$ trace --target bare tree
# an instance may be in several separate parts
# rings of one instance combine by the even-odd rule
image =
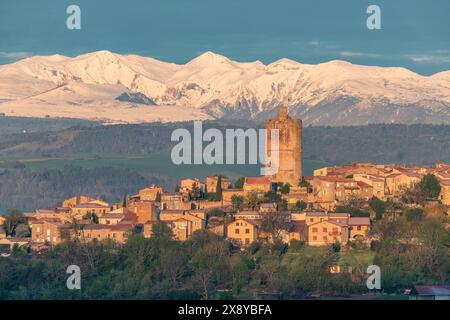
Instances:
[[[281,236],[283,232],[289,232],[292,226],[290,222],[290,216],[284,212],[276,212],[274,213],[267,213],[263,214],[261,224],[261,229],[271,235],[273,240],[280,240]]]
[[[6,232],[8,236],[14,235],[15,230],[18,225],[24,223],[26,219],[25,218],[22,213],[17,210],[10,210],[12,209],[8,210],[6,216],[5,215],[4,227]]]

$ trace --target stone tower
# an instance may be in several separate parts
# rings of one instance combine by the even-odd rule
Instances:
[[[270,156],[271,152],[271,137],[270,130],[275,129],[279,129],[279,166],[278,173],[269,177],[275,182],[279,182],[288,183],[292,186],[297,187],[302,177],[302,121],[299,119],[294,119],[289,116],[287,108],[283,107],[280,107],[276,118],[267,120],[265,124],[267,131],[267,155]]]

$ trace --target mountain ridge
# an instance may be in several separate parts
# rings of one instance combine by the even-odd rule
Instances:
[[[145,110],[129,101],[116,101],[116,97],[124,93],[141,93],[159,106],[151,112],[164,111],[163,105],[182,110],[186,120],[213,118],[241,118],[262,119],[277,107],[283,105],[289,108],[292,115],[302,118],[306,124],[321,125],[345,125],[375,123],[450,123],[450,71],[443,71],[426,77],[403,67],[384,67],[356,65],[342,60],[334,60],[314,65],[283,58],[266,65],[259,61],[247,62],[238,62],[221,55],[208,51],[184,64],[177,64],[137,55],[124,55],[102,50],[71,58],[59,55],[29,57],[11,64],[0,66],[0,111],[8,115],[20,115],[25,107],[42,116],[43,109],[52,116],[70,116],[108,120],[108,109],[124,113],[124,117],[110,117],[110,122],[139,122],[139,118],[128,119],[127,113],[139,112],[146,114]],[[81,83],[84,91],[74,90],[44,97],[39,95],[59,87],[74,87],[72,83]],[[155,118],[172,121],[170,112],[163,112],[159,115],[144,116],[141,122],[152,122]],[[52,105],[62,106],[59,113],[48,107]],[[80,106],[79,112],[69,109],[71,105]],[[92,89],[92,98],[88,96]],[[17,83],[21,84],[18,90]]]

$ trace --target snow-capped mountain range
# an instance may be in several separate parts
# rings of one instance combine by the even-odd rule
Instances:
[[[282,59],[267,65],[260,62],[237,62],[211,52],[207,52],[183,65],[159,61],[148,57],[115,54],[108,51],[99,51],[78,56],[73,58],[59,55],[30,57],[11,64],[0,66],[0,112],[8,115],[45,117],[69,117],[127,123],[157,121],[173,121],[214,118],[263,119],[273,114],[276,107],[287,106],[293,116],[303,119],[305,124],[322,125],[345,125],[375,123],[450,123],[450,70],[429,76],[422,76],[407,69],[355,65],[344,61],[332,61],[315,65],[303,64],[287,59]]]

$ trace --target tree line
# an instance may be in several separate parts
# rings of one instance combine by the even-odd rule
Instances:
[[[385,219],[377,223],[372,233],[373,240],[368,248],[364,243],[352,243],[344,253],[337,244],[321,247],[307,247],[303,241],[292,240],[288,245],[278,240],[272,243],[262,241],[254,243],[244,251],[234,247],[231,242],[205,230],[197,231],[190,240],[183,242],[171,240],[171,230],[163,223],[156,224],[152,238],[145,238],[138,234],[132,234],[126,243],[122,245],[109,241],[95,242],[84,244],[76,240],[68,241],[54,247],[50,251],[39,254],[15,247],[10,257],[0,259],[0,299],[257,299],[268,297],[275,299],[300,299],[318,295],[342,297],[369,292],[366,286],[367,265],[373,263],[381,268],[381,291],[385,293],[401,293],[415,284],[445,284],[450,282],[450,235],[446,226],[448,218],[431,210],[414,219],[402,216],[394,221]],[[69,265],[78,265],[81,270],[81,290],[68,290],[66,286],[67,275],[65,271]],[[373,262],[350,261],[342,260],[343,255],[354,252],[373,252]],[[330,267],[341,265],[341,273],[330,273]]]
[[[356,162],[362,162],[424,164],[433,164],[440,161],[450,161],[450,125],[427,125],[375,124],[366,126],[332,127],[305,127],[303,131],[303,155],[305,159],[325,161],[337,164]],[[51,132],[38,132],[23,134],[0,135],[0,156],[44,156],[57,157],[81,154],[101,155],[106,154],[117,155],[169,153],[174,144],[170,138],[174,129],[181,128],[192,130],[193,124],[185,121],[184,123],[168,124],[115,125],[88,127],[77,127]],[[206,121],[204,125],[205,129],[212,127],[224,130],[228,128],[261,128],[263,124],[255,122],[239,122],[227,123],[215,121]]]

